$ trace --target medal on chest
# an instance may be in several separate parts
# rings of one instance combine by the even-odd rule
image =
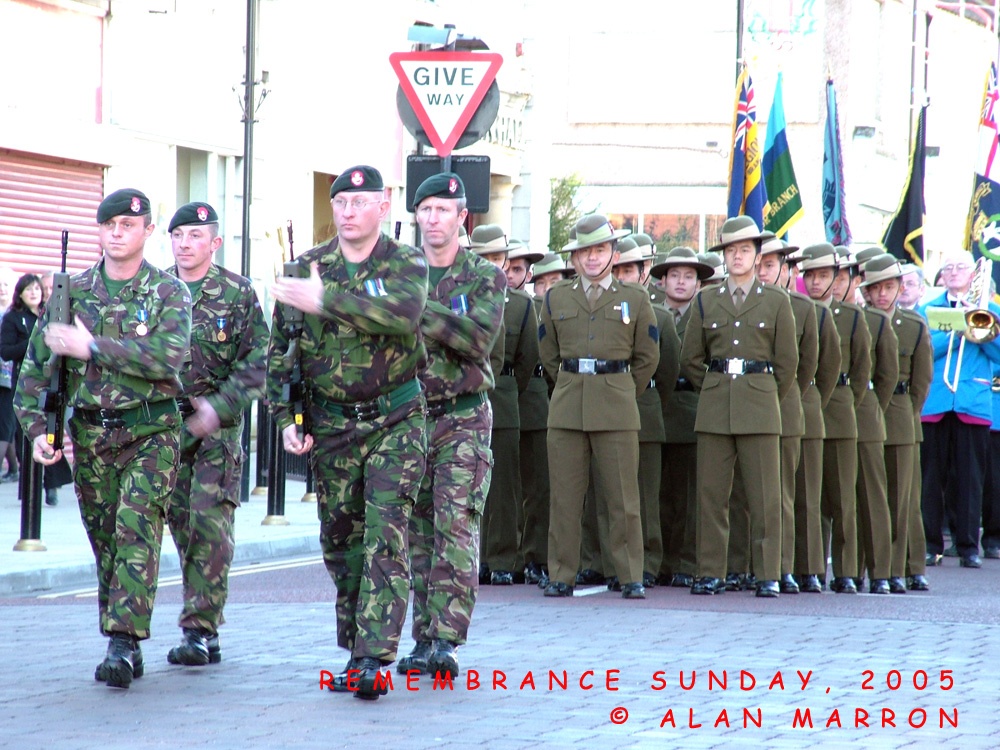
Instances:
[[[217,333],[216,337],[218,342],[225,342],[228,338],[225,330],[227,318],[223,317],[218,317],[216,320]]]
[[[139,322],[136,327],[135,331],[138,336],[145,336],[148,332],[147,319],[148,321],[148,313],[144,308],[140,308],[136,314],[137,319]]]
[[[630,314],[630,307],[628,301],[623,301],[621,305],[621,318],[623,323],[627,325],[629,324],[631,319]]]

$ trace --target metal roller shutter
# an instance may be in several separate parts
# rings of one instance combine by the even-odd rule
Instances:
[[[61,249],[61,230],[69,230],[68,272],[76,272],[94,264],[101,256],[97,233],[96,212],[103,195],[104,168],[100,165],[32,154],[0,148],[0,265],[8,266],[18,273],[59,270]]]

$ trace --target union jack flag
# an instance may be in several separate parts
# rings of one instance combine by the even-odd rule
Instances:
[[[763,226],[763,219],[767,198],[762,177],[762,153],[759,146],[753,85],[748,69],[744,64],[737,82],[737,95],[733,125],[733,146],[730,162],[730,174],[728,200],[728,217],[747,215],[754,219],[758,227]]]

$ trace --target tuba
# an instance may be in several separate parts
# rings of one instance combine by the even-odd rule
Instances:
[[[968,308],[965,313],[966,327],[962,334],[953,378],[949,378],[950,365],[954,342],[955,332],[950,335],[943,376],[945,384],[953,394],[958,388],[965,342],[969,341],[976,344],[983,344],[993,341],[1000,333],[1000,318],[989,310],[989,302],[991,298],[992,260],[982,257],[977,260],[974,268],[969,290],[961,303],[963,307]]]

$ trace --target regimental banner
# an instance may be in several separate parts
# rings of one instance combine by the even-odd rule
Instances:
[[[994,280],[1000,284],[1000,188],[1000,157],[996,106],[999,98],[997,64],[993,62],[988,73],[980,118],[978,154],[974,184],[967,223],[964,246],[973,252],[975,257],[985,257],[993,261]]]
[[[827,117],[824,132],[824,149],[822,183],[823,211],[827,241],[835,245],[849,246],[852,238],[846,215],[845,200],[845,188],[836,95],[832,79],[827,79]]]
[[[744,65],[737,80],[736,93],[737,93],[732,133],[733,137],[730,161],[730,174],[728,200],[728,216],[747,215],[754,219],[758,226],[762,228],[767,200],[762,171],[762,153],[759,145],[753,84],[747,67]]]
[[[773,232],[779,237],[784,237],[791,226],[803,217],[804,211],[792,164],[790,152],[786,137],[786,124],[783,102],[783,73],[779,71],[773,100],[768,120],[763,159],[763,174],[768,201],[764,213],[764,228]]]
[[[925,212],[924,193],[924,169],[926,149],[926,122],[927,106],[923,105],[919,113],[915,135],[911,150],[908,176],[897,211],[886,230],[883,239],[883,244],[889,252],[904,262],[912,262],[922,266],[924,259],[923,234],[923,225]]]

